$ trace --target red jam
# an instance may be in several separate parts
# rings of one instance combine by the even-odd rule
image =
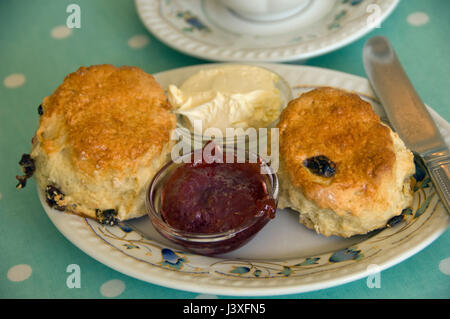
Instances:
[[[174,228],[185,231],[196,233],[217,233],[235,229],[250,222],[257,216],[265,215],[267,220],[275,217],[276,203],[268,193],[264,175],[260,173],[261,163],[238,163],[235,159],[234,163],[222,163],[201,161],[196,163],[186,163],[178,167],[170,177],[162,189],[161,200],[161,214],[165,222]]]

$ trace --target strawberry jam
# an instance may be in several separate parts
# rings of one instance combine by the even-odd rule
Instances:
[[[266,183],[267,177],[261,174],[261,163],[251,163],[247,161],[243,163],[238,163],[236,157],[231,162],[222,157],[223,161],[208,162],[203,160],[191,163],[185,163],[176,168],[163,187],[161,195],[161,215],[165,222],[174,228],[188,232],[209,234],[229,231],[252,223],[256,217],[266,216],[260,220],[267,220],[275,218],[276,204],[269,194]]]

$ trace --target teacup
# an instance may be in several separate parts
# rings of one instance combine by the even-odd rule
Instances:
[[[307,6],[312,0],[220,0],[223,5],[242,17],[247,19],[264,22],[265,21],[274,21],[286,18],[299,12]]]

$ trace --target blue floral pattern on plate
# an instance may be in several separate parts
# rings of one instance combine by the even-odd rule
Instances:
[[[163,246],[146,238],[137,231],[122,223],[115,227],[101,225],[89,219],[84,220],[96,234],[111,245],[129,256],[134,257],[151,265],[161,267],[173,271],[193,273],[199,275],[209,274],[212,270],[218,275],[254,278],[271,278],[278,277],[282,278],[303,275],[304,270],[308,270],[309,275],[315,272],[312,270],[321,271],[333,264],[343,264],[355,262],[370,258],[379,252],[378,242],[396,238],[391,244],[395,244],[404,240],[411,235],[407,230],[419,223],[424,222],[421,217],[426,212],[432,214],[437,202],[430,211],[430,205],[435,195],[434,190],[430,191],[429,175],[420,160],[415,158],[416,172],[414,176],[415,202],[414,206],[403,210],[401,217],[397,222],[384,229],[375,231],[370,235],[368,239],[357,245],[319,256],[312,256],[290,262],[231,260],[218,260],[212,259],[212,263],[206,267],[200,267],[189,262],[191,253],[176,250]]]

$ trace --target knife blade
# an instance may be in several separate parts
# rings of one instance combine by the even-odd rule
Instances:
[[[385,37],[377,36],[369,39],[365,44],[363,50],[363,64],[370,83],[374,91],[381,103],[391,124],[396,132],[404,142],[406,146],[422,158],[428,170],[432,180],[445,208],[450,212],[450,151],[424,104],[410,81],[389,41]]]

